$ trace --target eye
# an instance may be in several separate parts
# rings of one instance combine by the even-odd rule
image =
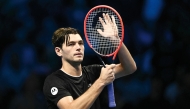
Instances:
[[[76,44],[74,43],[69,43],[68,46],[74,46]]]
[[[80,40],[79,45],[84,45],[84,43],[85,42],[81,41]]]

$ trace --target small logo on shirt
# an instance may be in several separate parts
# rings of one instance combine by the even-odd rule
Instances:
[[[91,87],[91,83],[87,86],[90,87]]]
[[[58,93],[58,89],[56,87],[52,87],[51,89],[51,93],[52,95],[56,95]]]

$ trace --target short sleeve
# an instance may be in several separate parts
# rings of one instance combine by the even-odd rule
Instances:
[[[57,77],[47,77],[44,83],[43,90],[43,92],[47,100],[48,101],[53,102],[56,106],[58,102],[61,98],[62,98],[66,96],[71,96],[71,95],[68,90],[67,88],[67,84],[62,81]]]

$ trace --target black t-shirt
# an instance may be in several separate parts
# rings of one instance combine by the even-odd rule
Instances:
[[[43,90],[45,96],[47,101],[48,109],[58,109],[57,104],[60,99],[66,96],[72,96],[74,100],[75,99],[77,98],[85,92],[96,80],[99,76],[101,71],[102,66],[100,65],[88,65],[90,66],[86,66],[82,67],[82,75],[78,77],[74,77],[67,74],[60,70],[58,70],[47,77],[44,83]],[[93,105],[92,104],[91,109],[100,109],[100,107],[99,98],[97,98]]]

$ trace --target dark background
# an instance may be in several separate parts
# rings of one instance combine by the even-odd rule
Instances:
[[[86,13],[93,7],[101,4],[108,5],[116,9],[120,14],[123,20],[125,29],[125,35],[124,42],[134,58],[137,65],[137,71],[131,75],[115,80],[114,84],[115,88],[115,94],[117,106],[115,109],[190,109],[190,71],[189,67],[190,51],[190,0],[0,0],[0,84],[0,109],[47,109],[45,99],[42,91],[43,83],[46,76],[61,67],[60,59],[55,54],[54,49],[51,43],[51,38],[54,31],[61,27],[73,27],[79,29],[83,34],[83,23]],[[83,65],[98,63],[100,62],[92,51],[85,42],[85,57]],[[101,96],[101,101],[103,109],[107,109],[107,99],[106,88]],[[106,63],[110,63],[110,59],[103,59]]]

